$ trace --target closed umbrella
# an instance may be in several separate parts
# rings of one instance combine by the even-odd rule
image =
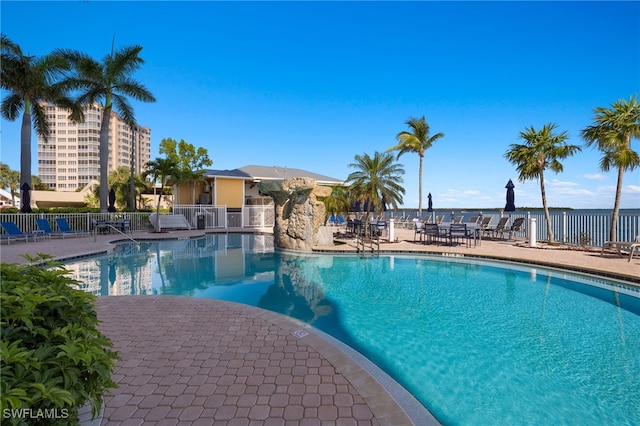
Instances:
[[[504,210],[506,212],[513,212],[516,210],[515,203],[515,195],[514,190],[515,186],[512,181],[511,179],[510,179],[505,187],[507,189],[506,196],[506,204]]]
[[[112,187],[109,192],[108,199],[108,204],[109,202],[108,208],[108,212],[115,212],[116,210],[115,204],[116,198],[115,190]]]
[[[31,188],[29,184],[26,182],[21,186],[21,206],[20,211],[23,213],[31,213],[32,211],[30,204],[31,204],[30,197]]]
[[[430,214],[431,218],[431,222],[435,222],[435,213],[433,209],[433,204],[432,195],[430,192],[428,195],[428,205],[427,212],[432,213]]]

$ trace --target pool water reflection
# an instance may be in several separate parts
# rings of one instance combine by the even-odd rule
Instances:
[[[361,257],[340,255],[302,255],[274,252],[271,235],[221,234],[197,239],[122,245],[115,254],[68,263],[87,290],[97,294],[166,294],[216,298],[257,306],[300,319],[336,337],[370,358],[413,393],[443,424],[640,424],[640,307],[637,290],[606,281],[523,266],[513,267],[489,262],[409,256]]]

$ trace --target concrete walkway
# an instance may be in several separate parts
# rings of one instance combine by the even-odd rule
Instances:
[[[110,337],[122,358],[113,377],[120,387],[106,396],[102,425],[172,425],[185,424],[229,425],[272,424],[319,425],[323,424],[370,425],[438,424],[430,414],[380,372],[363,366],[366,362],[351,355],[336,342],[292,319],[256,308],[217,300],[163,296],[152,297],[121,296],[99,298],[97,304],[101,330]],[[526,247],[513,241],[484,241],[476,247],[426,245],[413,241],[413,230],[397,229],[398,242],[382,244],[380,250],[395,253],[425,253],[497,259],[567,268],[621,279],[631,285],[640,285],[640,257],[630,261],[611,252],[601,256],[599,251],[564,250]],[[4,245],[0,246],[0,261],[28,263],[23,255],[41,253],[59,259],[112,251],[114,241],[123,239],[122,235],[100,235]],[[201,236],[205,232],[201,231],[177,231],[159,234],[143,232],[128,235],[136,239],[185,238]],[[345,238],[341,246],[317,247],[318,251],[357,251],[353,239]]]

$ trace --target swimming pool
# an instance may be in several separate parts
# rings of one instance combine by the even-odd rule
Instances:
[[[470,425],[481,424],[639,424],[640,418],[640,302],[637,289],[604,280],[538,268],[481,261],[400,255],[362,258],[356,256],[274,253],[270,236],[224,234],[191,240],[122,245],[119,253],[67,263],[88,290],[98,294],[167,294],[217,298],[258,306],[300,319],[352,346],[380,366],[419,399],[444,424]]]

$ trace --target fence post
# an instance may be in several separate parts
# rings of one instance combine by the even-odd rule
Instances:
[[[536,247],[537,245],[536,232],[536,218],[530,218],[529,221],[530,234],[529,239],[529,246],[532,247]]]
[[[567,225],[567,214],[568,213],[564,212],[562,214],[562,243],[566,243],[567,241],[568,226]]]

